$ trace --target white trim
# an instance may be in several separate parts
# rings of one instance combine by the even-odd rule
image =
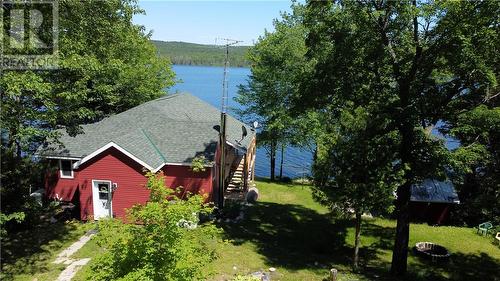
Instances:
[[[235,144],[232,143],[226,140],[226,144],[227,144],[243,153],[246,153],[248,149],[242,146]]]
[[[129,152],[115,143],[110,141],[109,143],[100,148],[88,155],[82,158],[72,158],[67,160],[80,160],[73,164],[73,169],[78,169],[79,166],[95,157],[106,150],[112,147],[118,150],[139,164],[151,171],[155,173],[166,165],[177,166],[192,166],[192,163],[175,163],[167,162],[163,163],[156,168],[152,167]],[[215,164],[205,164],[204,167],[213,167]],[[60,158],[51,157],[55,159],[59,159]]]
[[[94,220],[98,220],[95,217],[95,208],[94,203],[95,205],[94,188],[94,183],[97,182],[104,182],[109,183],[109,188],[108,192],[112,193],[111,194],[110,210],[112,216],[113,214],[113,205],[112,207],[113,200],[112,195],[113,197],[112,190],[112,181],[110,180],[105,180],[93,179],[92,182],[92,200],[93,214]],[[105,217],[109,217],[109,213],[108,215]]]
[[[159,170],[165,166],[169,165],[172,166],[183,166],[190,167],[193,165],[190,163],[175,163],[167,162],[160,165],[160,166],[153,170],[151,171],[154,173],[158,172]],[[210,164],[205,164],[202,166],[209,168],[214,166],[214,163]]]
[[[162,165],[162,166],[166,165],[177,166],[192,166],[192,164],[190,163],[173,163],[167,162],[163,164]]]
[[[458,199],[454,199],[451,201],[435,200],[436,201],[429,200],[419,199],[421,200],[415,199],[411,199],[410,202],[427,203],[432,203],[449,204],[460,204],[460,200]]]
[[[59,172],[60,178],[67,179],[74,179],[74,168],[71,162],[73,160],[65,159],[60,159],[58,160],[59,168]],[[69,176],[63,175],[62,165],[62,161],[70,161],[70,169],[71,175]]]
[[[150,171],[154,171],[155,169],[144,162],[132,154],[113,142],[109,142],[109,143],[100,148],[92,153],[86,156],[82,159],[74,164],[73,167],[75,169],[79,167],[82,164],[86,162],[95,157],[106,150],[112,147],[116,149],[144,167],[150,170]],[[157,169],[161,168],[161,166]]]
[[[162,165],[162,166],[166,165],[177,166],[192,166],[192,164],[190,163],[175,163],[167,162],[163,164]],[[211,167],[215,164],[205,164],[202,166],[207,167]]]
[[[156,173],[157,172],[167,164],[163,163],[155,169],[151,169],[153,170],[150,169],[153,173]]]
[[[41,156],[41,157],[49,159],[53,159],[68,160],[75,160],[77,161],[81,159],[82,158],[77,157],[73,157],[57,156]]]

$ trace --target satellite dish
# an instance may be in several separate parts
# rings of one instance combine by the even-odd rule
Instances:
[[[240,140],[236,140],[239,145],[243,139],[247,136],[247,130],[245,126],[242,126],[242,136]]]
[[[247,136],[247,131],[245,126],[242,126],[242,139]]]
[[[258,121],[254,121],[253,123],[253,127],[256,128],[257,128],[259,124]]]

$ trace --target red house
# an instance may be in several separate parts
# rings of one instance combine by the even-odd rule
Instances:
[[[111,216],[123,218],[127,209],[138,203],[145,203],[149,197],[149,190],[145,188],[147,172],[163,171],[167,186],[174,188],[183,186],[182,190],[205,194],[208,200],[215,200],[218,184],[220,144],[219,137],[220,111],[190,94],[177,94],[166,96],[143,104],[122,113],[108,117],[96,123],[82,126],[84,132],[72,137],[61,130],[60,144],[49,144],[39,150],[39,156],[49,161],[51,167],[45,181],[45,191],[48,198],[74,203],[79,211],[81,220],[98,219]],[[229,186],[243,191],[247,189],[249,181],[253,179],[255,159],[255,129],[228,115],[226,129],[225,186]],[[193,172],[191,168],[193,158],[205,156],[205,172]]]

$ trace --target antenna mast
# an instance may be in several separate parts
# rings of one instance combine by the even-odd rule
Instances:
[[[223,113],[227,113],[228,97],[228,78],[229,56],[229,47],[233,45],[235,45],[243,41],[236,40],[234,39],[222,38],[216,38],[225,41],[224,48],[225,46],[225,52],[224,71],[222,89],[221,111]]]
[[[224,71],[222,87],[221,112],[221,122],[219,132],[220,155],[219,176],[219,188],[217,194],[217,204],[219,209],[222,209],[224,205],[225,179],[225,175],[226,165],[225,161],[226,139],[226,121],[228,98],[228,78],[229,56],[229,47],[238,43],[243,42],[237,40],[225,38],[218,38],[225,41],[225,54]]]

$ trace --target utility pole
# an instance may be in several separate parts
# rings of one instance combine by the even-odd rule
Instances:
[[[220,154],[219,179],[219,183],[217,203],[218,208],[221,209],[224,207],[225,177],[225,171],[226,165],[225,161],[226,147],[226,127],[228,95],[228,78],[229,56],[229,47],[238,43],[243,42],[238,40],[223,38],[218,38],[225,41],[224,48],[225,46],[225,55],[224,70],[222,88],[221,111],[221,117],[219,134]]]

